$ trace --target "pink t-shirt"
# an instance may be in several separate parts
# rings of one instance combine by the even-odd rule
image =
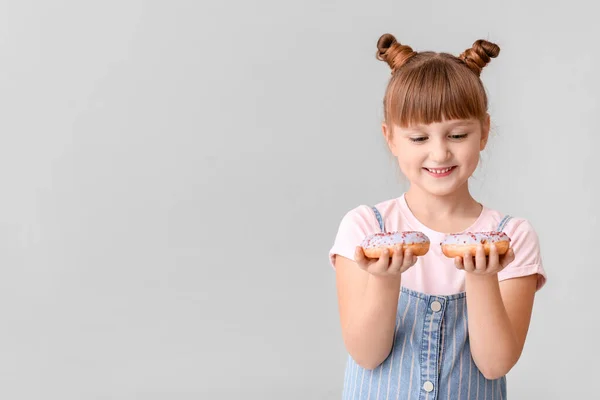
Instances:
[[[429,252],[418,259],[417,263],[402,274],[402,285],[409,289],[432,295],[448,295],[465,292],[465,272],[454,267],[454,260],[443,255],[439,246],[446,234],[431,230],[420,222],[410,211],[403,194],[399,197],[375,204],[383,219],[386,231],[420,231],[429,237],[431,244]],[[538,274],[537,290],[541,289],[547,279],[542,262],[537,234],[531,224],[525,219],[512,217],[503,230],[511,239],[511,245],[515,254],[515,260],[502,270],[498,275],[500,281],[534,274]],[[360,244],[366,235],[381,231],[376,217],[371,207],[366,205],[361,205],[349,211],[342,219],[333,245],[329,253],[330,264],[335,268],[335,258],[338,254],[353,260],[356,246]],[[478,219],[466,231],[492,231],[497,228],[504,215],[497,211],[484,207]]]

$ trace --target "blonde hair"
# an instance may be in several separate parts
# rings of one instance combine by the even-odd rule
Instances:
[[[488,101],[480,76],[482,69],[494,58],[498,56],[500,49],[496,44],[483,40],[477,40],[472,46],[457,57],[447,53],[439,53],[430,51],[416,52],[409,46],[399,43],[392,34],[383,34],[378,41],[376,58],[387,63],[391,69],[392,76],[388,84],[383,101],[385,123],[391,127],[395,125],[405,127],[415,124],[426,124],[454,119],[478,119],[483,121],[487,115]]]

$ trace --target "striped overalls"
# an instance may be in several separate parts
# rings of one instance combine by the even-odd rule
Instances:
[[[381,365],[373,370],[365,370],[348,357],[344,379],[343,399],[396,400],[457,400],[461,399],[502,400],[506,399],[506,377],[493,380],[488,380],[480,373],[471,356],[467,326],[466,292],[441,296],[422,293],[402,287],[399,299],[396,319],[395,338],[391,352]],[[385,231],[383,220],[378,210],[372,207],[383,233]],[[496,230],[501,231],[511,217],[505,216]]]

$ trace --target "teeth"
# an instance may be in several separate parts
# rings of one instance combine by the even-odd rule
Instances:
[[[442,174],[447,172],[451,170],[451,168],[446,168],[444,169],[428,169],[429,171],[434,173],[437,174]]]

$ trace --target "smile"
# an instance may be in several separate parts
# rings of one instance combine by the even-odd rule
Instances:
[[[449,174],[457,167],[453,166],[452,167],[440,168],[423,168],[426,170],[432,175],[437,177],[441,177],[449,175]]]

